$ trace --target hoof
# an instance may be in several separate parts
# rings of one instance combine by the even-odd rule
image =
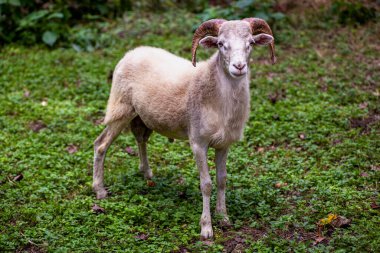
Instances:
[[[152,179],[153,177],[153,173],[151,169],[150,168],[146,169],[145,169],[142,167],[140,167],[140,171],[143,175],[146,180]]]
[[[227,228],[232,226],[232,224],[229,219],[228,216],[227,216],[223,217],[223,218],[219,220],[219,226],[223,228]]]
[[[96,198],[99,199],[103,199],[107,197],[108,193],[105,189],[101,189],[101,190],[96,191]]]
[[[153,178],[153,174],[152,171],[149,171],[144,173],[144,178],[147,180],[149,180]]]
[[[214,238],[213,237],[213,232],[212,227],[213,226],[210,225],[202,227],[201,232],[201,239],[202,241],[210,239]]]

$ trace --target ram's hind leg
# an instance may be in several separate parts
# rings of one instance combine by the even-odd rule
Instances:
[[[152,171],[148,163],[147,151],[146,147],[149,137],[152,132],[152,130],[147,127],[146,126],[139,116],[136,116],[131,122],[131,130],[135,137],[138,145],[139,154],[140,162],[140,173],[141,171],[146,179],[150,179],[154,176],[153,175]]]
[[[98,137],[95,141],[94,146],[94,157],[93,180],[93,189],[96,194],[97,199],[101,199],[107,197],[107,192],[104,186],[104,162],[106,153],[109,147],[113,141],[119,135],[121,131],[127,127],[129,122],[126,118],[123,118],[109,123],[102,133]]]

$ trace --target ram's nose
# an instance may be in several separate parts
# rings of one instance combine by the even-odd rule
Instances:
[[[233,65],[236,69],[240,71],[244,69],[246,65],[247,64],[241,63],[237,63],[239,64],[233,64]]]

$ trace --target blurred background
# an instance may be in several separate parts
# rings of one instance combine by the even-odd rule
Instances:
[[[114,0],[56,0],[0,0],[0,252],[216,252],[370,252],[380,252],[379,210],[380,206],[380,45],[379,0],[265,0],[213,1],[156,0],[148,1]],[[270,65],[267,47],[257,47],[252,55],[250,91],[251,95],[251,112],[241,141],[232,147],[228,160],[227,207],[233,226],[225,229],[214,220],[215,242],[199,242],[199,218],[202,211],[202,200],[199,188],[199,178],[188,142],[178,141],[171,143],[163,136],[153,134],[148,148],[150,163],[155,175],[153,183],[143,180],[138,171],[139,160],[133,134],[121,135],[109,149],[105,169],[105,184],[113,195],[105,200],[96,200],[92,191],[93,141],[104,130],[103,117],[110,90],[113,69],[125,52],[141,45],[160,47],[190,60],[193,31],[204,21],[213,18],[238,19],[257,16],[266,20],[274,30],[278,63]],[[216,51],[199,49],[197,59],[204,59]],[[210,173],[214,179],[216,172],[210,149]],[[211,206],[216,202],[215,189]]]
[[[131,36],[135,37],[142,36],[148,32],[163,35],[177,33],[189,34],[201,22],[213,18],[238,19],[246,17],[258,17],[267,20],[275,31],[279,29],[307,27],[328,29],[332,29],[336,26],[359,26],[375,20],[378,16],[379,0],[301,0],[297,1],[287,0],[241,0],[237,1],[221,0],[197,0],[193,1],[175,0],[155,0],[147,1],[113,0],[104,1],[98,0],[70,1],[32,0],[0,0],[0,44],[17,43],[27,45],[44,44],[50,47],[72,47],[78,51],[91,51],[98,48],[111,46],[119,40]],[[279,33],[279,37],[275,36],[278,44],[287,37],[287,33]]]

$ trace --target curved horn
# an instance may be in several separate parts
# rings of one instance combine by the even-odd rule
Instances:
[[[217,36],[220,28],[221,24],[225,22],[227,20],[221,19],[213,19],[206,21],[199,26],[194,33],[192,44],[192,63],[195,68],[196,64],[196,53],[198,45],[199,45],[199,41],[207,35],[213,36]]]
[[[272,36],[273,36],[273,34],[271,29],[265,20],[258,18],[246,18],[242,20],[250,23],[251,31],[252,29],[252,34],[254,35],[262,33],[268,34]],[[269,47],[271,55],[272,64],[275,64],[276,60],[274,45],[274,41],[272,41],[269,45]]]

